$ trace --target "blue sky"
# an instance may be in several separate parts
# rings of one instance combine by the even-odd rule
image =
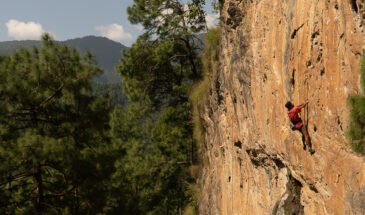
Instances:
[[[127,45],[132,44],[141,32],[141,28],[130,24],[127,18],[126,8],[133,4],[133,0],[1,0],[0,15],[0,41],[34,39],[39,38],[39,34],[45,31],[51,33],[58,40],[65,40],[89,35],[104,36]],[[210,23],[215,16],[211,15],[211,0],[207,0],[206,8]]]

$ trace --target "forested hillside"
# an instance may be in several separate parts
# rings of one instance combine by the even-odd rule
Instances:
[[[90,52],[93,54],[98,65],[104,71],[101,75],[97,77],[98,83],[116,83],[120,81],[120,75],[118,75],[115,68],[119,61],[121,57],[123,52],[127,47],[117,42],[108,39],[103,37],[89,36],[80,38],[72,39],[60,42],[58,43],[64,44],[77,49],[80,53],[85,54],[86,52]],[[41,45],[41,41],[34,41],[28,40],[26,41],[14,41],[0,42],[0,55],[6,55],[13,54],[17,50],[24,48],[29,48],[38,47]]]

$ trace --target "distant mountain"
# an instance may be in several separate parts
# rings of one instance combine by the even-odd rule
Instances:
[[[122,55],[123,50],[128,48],[127,47],[117,42],[108,39],[104,37],[88,36],[80,38],[72,39],[60,42],[60,43],[65,44],[77,49],[81,54],[85,54],[88,51],[94,54],[97,64],[105,71],[101,76],[96,79],[102,83],[115,83],[120,81],[120,75],[115,71],[115,67],[118,63]],[[8,55],[13,53],[17,50],[23,48],[28,48],[37,47],[41,45],[41,41],[24,40],[26,41],[12,41],[0,42],[0,55]]]
[[[119,82],[120,78],[119,74],[115,71],[115,67],[118,63],[122,55],[122,51],[127,48],[127,47],[117,42],[108,39],[104,37],[88,36],[86,37],[78,38],[64,41],[64,43],[70,46],[75,48],[83,54],[89,51],[95,55],[96,60],[98,64],[105,72],[99,79],[100,81],[110,83],[114,82]]]

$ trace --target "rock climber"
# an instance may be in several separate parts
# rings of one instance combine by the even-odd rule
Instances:
[[[285,105],[285,106],[288,110],[288,115],[293,125],[292,128],[293,131],[296,130],[300,131],[302,135],[303,149],[306,150],[306,148],[307,144],[309,148],[309,151],[312,155],[315,151],[312,148],[311,140],[308,133],[307,128],[307,127],[303,122],[300,116],[301,109],[307,105],[308,105],[308,102],[305,103],[300,105],[295,106],[291,101],[288,101]]]

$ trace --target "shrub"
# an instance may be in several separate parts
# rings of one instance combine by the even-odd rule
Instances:
[[[205,38],[204,49],[201,57],[203,65],[203,75],[202,79],[195,84],[192,89],[190,93],[190,101],[192,109],[192,114],[193,134],[195,145],[197,146],[197,150],[195,150],[195,154],[197,154],[198,159],[195,165],[191,166],[190,171],[191,176],[196,179],[198,178],[201,170],[201,159],[204,162],[206,156],[204,152],[205,139],[204,137],[205,131],[203,123],[201,116],[203,112],[204,105],[206,104],[211,84],[211,80],[214,73],[218,68],[218,58],[219,42],[220,32],[219,28],[215,28],[208,31]],[[197,184],[190,184],[189,194],[192,198],[190,203],[184,210],[184,215],[193,215],[198,214],[198,206],[200,190],[200,186]]]
[[[214,73],[218,68],[218,57],[219,43],[220,31],[219,27],[208,30],[205,39],[205,43],[204,50],[202,54],[203,72],[203,78],[198,82],[194,86],[190,94],[190,101],[192,105],[192,119],[194,127],[193,132],[194,139],[198,147],[198,151],[199,157],[202,157],[204,153],[200,152],[204,145],[204,134],[205,132],[201,117],[204,105],[207,101],[208,96],[212,77]]]
[[[362,93],[355,95],[350,96],[348,100],[351,109],[350,116],[350,126],[348,132],[349,137],[352,149],[356,152],[365,155],[365,55],[362,56],[361,63],[361,79],[360,84],[361,82]]]

